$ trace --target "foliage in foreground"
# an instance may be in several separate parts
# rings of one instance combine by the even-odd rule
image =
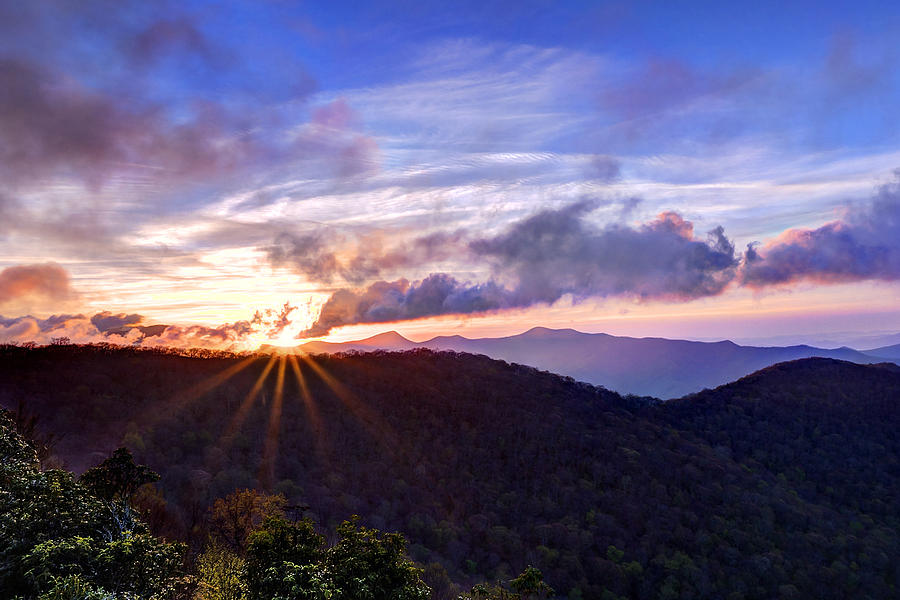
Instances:
[[[185,578],[182,566],[186,548],[183,544],[171,544],[152,536],[131,505],[131,499],[143,485],[158,480],[158,475],[142,465],[136,465],[128,449],[120,448],[102,464],[85,472],[79,480],[63,469],[40,471],[35,450],[18,432],[6,411],[0,411],[0,590],[16,598],[46,600],[169,599],[193,597],[199,600],[426,600],[432,593],[421,579],[422,571],[404,556],[405,541],[399,533],[383,533],[359,525],[357,516],[338,527],[339,542],[329,548],[309,518],[290,522],[283,517],[284,498],[243,489],[213,505],[210,543],[196,561],[196,576]]]
[[[174,597],[181,572],[183,545],[164,542],[151,535],[127,504],[133,486],[123,484],[153,479],[155,474],[135,465],[125,449],[77,481],[70,472],[57,469],[40,471],[35,449],[15,431],[15,424],[5,412],[0,412],[0,588],[12,597],[35,598],[99,598],[114,597],[165,598]],[[94,486],[118,492],[107,497],[98,497],[93,490]]]
[[[286,520],[280,510],[270,510],[260,526],[251,527],[245,540],[230,534],[238,528],[229,527],[212,529],[209,543],[199,559],[197,600],[426,600],[432,593],[421,579],[422,571],[404,556],[406,542],[399,533],[383,533],[360,525],[356,516],[338,526],[339,541],[329,548],[310,519]],[[247,490],[239,490],[214,504],[212,522],[221,522],[224,515],[231,516],[236,523],[250,524],[260,506],[277,507],[279,498]]]

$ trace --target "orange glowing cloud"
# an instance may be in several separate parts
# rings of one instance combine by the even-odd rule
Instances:
[[[66,300],[74,296],[67,271],[55,263],[23,265],[9,267],[0,271],[0,305],[14,301],[30,298],[58,301]]]

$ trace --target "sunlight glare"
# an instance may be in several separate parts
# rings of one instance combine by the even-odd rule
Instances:
[[[222,437],[226,446],[229,445],[237,431],[243,423],[247,416],[254,400],[259,394],[269,373],[275,365],[276,356],[272,355],[252,388],[245,398],[232,419],[228,427]]]
[[[279,436],[281,424],[281,418],[286,362],[286,357],[283,355],[278,358],[278,367],[275,390],[269,417],[268,427],[264,444],[262,459],[258,478],[264,489],[270,489],[274,481],[275,469],[275,461],[277,457]]]

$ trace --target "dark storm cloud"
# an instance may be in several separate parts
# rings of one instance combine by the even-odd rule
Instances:
[[[67,300],[74,295],[73,291],[70,286],[69,276],[65,269],[54,263],[21,265],[6,268],[0,271],[0,304],[28,297],[36,297],[48,300]]]
[[[299,337],[319,336],[340,325],[395,321],[447,314],[467,314],[553,303],[568,294],[578,301],[590,297],[618,296],[683,301],[719,294],[733,278],[738,264],[733,247],[720,226],[711,231],[705,241],[694,238],[692,224],[675,213],[663,213],[655,220],[637,228],[617,224],[600,229],[584,218],[597,206],[592,202],[580,202],[561,209],[542,211],[514,225],[501,235],[469,241],[469,256],[489,264],[494,276],[488,282],[473,284],[461,282],[446,273],[435,273],[414,284],[405,279],[376,282],[363,289],[341,289],[334,293],[325,304],[316,323]]]
[[[791,283],[803,280],[834,283],[873,280],[900,281],[900,171],[893,183],[882,186],[871,201],[863,206],[849,209],[843,218],[815,229],[791,229],[764,246],[752,244],[746,250],[740,278],[742,284],[754,288]]]

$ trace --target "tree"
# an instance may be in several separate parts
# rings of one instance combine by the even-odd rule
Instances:
[[[56,436],[52,433],[43,433],[38,430],[38,415],[29,410],[24,400],[20,398],[17,403],[14,418],[16,430],[35,451],[36,455],[41,466],[46,465],[52,454],[54,445],[57,441]]]
[[[224,498],[217,499],[210,510],[209,531],[211,542],[226,546],[243,558],[246,554],[249,537],[252,532],[261,527],[268,517],[282,517],[287,501],[283,495],[273,495],[250,489],[243,489],[235,491]]]
[[[530,565],[516,578],[510,581],[510,585],[523,599],[536,598],[546,598],[554,594],[554,590],[543,581],[542,571]]]
[[[338,528],[339,542],[327,551],[326,564],[335,588],[334,600],[427,600],[430,596],[430,589],[422,580],[422,571],[404,556],[405,540],[400,533],[384,533],[358,525],[359,517],[354,515],[349,521],[344,521]]]
[[[76,481],[70,473],[60,470],[39,471],[36,452],[15,430],[13,422],[5,411],[0,411],[0,557],[0,590],[10,597],[87,598],[118,596],[163,597],[174,592],[181,569],[182,546],[165,543],[146,533],[146,527],[137,519],[130,520],[128,529],[123,529],[117,514],[110,510],[110,499],[96,497],[90,488]],[[129,460],[133,471],[143,474],[147,468],[134,465],[129,453],[126,460],[122,454],[110,464],[124,466]],[[125,489],[119,497],[127,500],[129,486],[101,486],[101,490]],[[97,469],[96,474],[120,473],[122,469]],[[116,477],[91,476],[98,482],[115,481]]]
[[[306,519],[295,522],[290,522],[278,517],[268,517],[260,530],[253,532],[249,537],[246,569],[249,598],[253,600],[271,600],[275,598],[311,598],[326,597],[327,583],[328,578],[322,565],[324,538],[315,532],[312,522]]]
[[[78,481],[84,485],[97,497],[110,502],[128,503],[134,494],[142,485],[159,480],[160,476],[146,466],[135,464],[131,453],[127,448],[121,447],[99,465],[87,470]]]
[[[198,587],[195,596],[195,600],[243,600],[247,598],[248,589],[245,574],[245,567],[246,561],[229,549],[217,544],[210,544],[198,558],[197,563],[197,581]]]
[[[499,582],[493,586],[486,583],[476,584],[467,596],[460,596],[460,600],[526,600],[534,598],[548,598],[554,594],[554,590],[544,582],[542,572],[529,564],[520,575],[509,582],[512,591],[505,589]]]

